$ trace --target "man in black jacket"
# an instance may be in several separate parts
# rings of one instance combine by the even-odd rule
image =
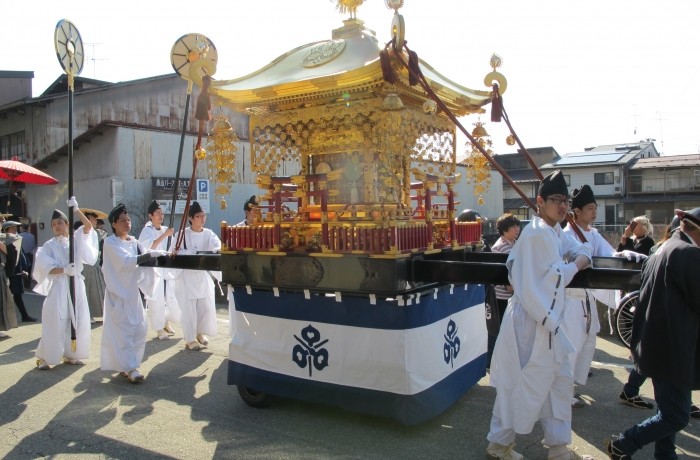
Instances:
[[[676,459],[675,446],[676,433],[688,425],[692,391],[700,388],[700,291],[697,287],[697,271],[700,266],[700,207],[689,211],[675,211],[681,220],[680,229],[643,264],[639,304],[634,316],[631,343],[631,347],[636,366],[641,374],[652,379],[658,410],[657,414],[628,429],[618,437],[614,436],[605,442],[606,451],[611,459],[630,459],[632,454],[647,444],[655,442],[654,458],[659,459]]]
[[[30,316],[27,311],[23,301],[24,285],[24,280],[28,275],[29,267],[23,250],[19,246],[19,250],[12,244],[7,244],[7,257],[8,261],[5,268],[9,281],[9,286],[15,303],[20,313],[23,322],[34,322],[37,320]],[[17,235],[21,223],[14,221],[7,221],[2,224],[2,230],[9,234]]]

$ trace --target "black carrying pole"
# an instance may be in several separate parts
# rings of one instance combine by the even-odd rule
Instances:
[[[68,133],[68,200],[73,196],[73,153],[74,149],[73,140],[73,109],[74,77],[69,72],[68,77],[68,108],[69,112]],[[73,310],[73,316],[76,322],[71,321],[71,347],[73,352],[77,350],[76,336],[77,314],[75,306],[75,277],[70,277],[69,286],[70,299]],[[73,216],[74,208],[70,205],[68,214],[69,226],[69,263],[73,264],[75,260],[74,253],[74,243],[73,238],[74,234],[73,223]]]
[[[176,202],[178,194],[180,173],[187,125],[189,108],[193,86],[192,80],[188,80],[187,95],[181,134],[176,172],[175,182],[171,204],[171,210],[169,218],[169,228],[173,228],[174,219]],[[169,236],[167,246],[169,246],[170,238]]]

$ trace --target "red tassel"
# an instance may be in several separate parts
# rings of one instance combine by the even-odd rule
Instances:
[[[211,104],[210,97],[208,93],[208,89],[210,85],[211,81],[211,76],[205,75],[202,79],[202,87],[197,99],[196,107],[195,112],[195,119],[202,121],[207,121],[211,120]]]
[[[387,50],[384,49],[379,52],[381,68],[382,70],[383,78],[387,83],[395,84],[398,80],[397,76],[392,67],[390,57]]]
[[[409,70],[409,86],[415,86],[418,82],[418,75],[420,75],[419,60],[416,52],[411,50],[409,53],[409,64],[408,62]]]
[[[493,86],[493,95],[491,103],[491,122],[501,122],[502,120],[503,107],[502,102],[502,96],[498,92],[498,84],[494,83]]]

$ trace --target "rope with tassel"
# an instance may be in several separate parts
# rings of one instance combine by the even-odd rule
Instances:
[[[392,49],[398,61],[409,71],[409,85],[419,84],[432,100],[436,102],[440,108],[489,162],[493,168],[497,170],[506,181],[533,210],[537,211],[537,206],[517,185],[508,174],[475,139],[434,91],[420,69],[418,55],[404,44],[404,48],[409,56],[408,63],[403,57],[400,51],[395,48],[395,39],[391,39],[386,45],[384,50],[380,51],[380,61],[384,79],[391,84],[399,81],[389,61],[389,53]],[[493,88],[491,121],[498,122],[504,119],[511,133],[518,143],[529,164],[539,179],[543,180],[543,175],[513,129],[503,105],[503,100],[498,88],[498,84],[494,83]],[[587,241],[580,229],[574,222],[572,216],[567,212],[567,221],[582,242]]]

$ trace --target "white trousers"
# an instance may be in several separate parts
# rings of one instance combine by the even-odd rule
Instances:
[[[210,299],[204,297],[199,299],[190,299],[183,305],[181,305],[181,324],[183,332],[183,338],[188,343],[196,340],[196,336],[202,334],[210,336],[215,336],[217,332],[216,327],[216,314],[215,303]]]

